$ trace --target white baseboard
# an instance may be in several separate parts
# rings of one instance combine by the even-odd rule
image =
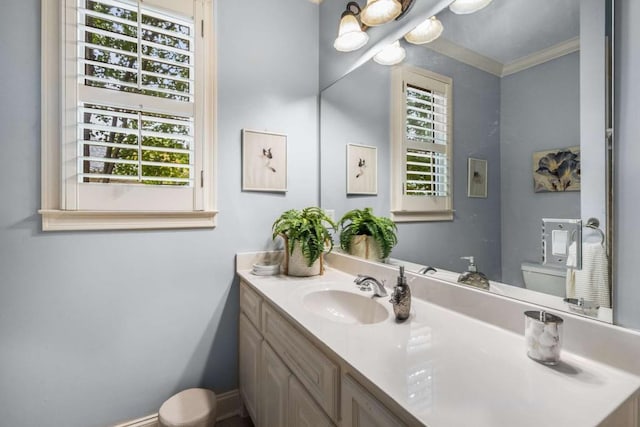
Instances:
[[[145,417],[119,424],[113,427],[159,427],[158,416],[157,413]]]
[[[217,413],[216,420],[219,421],[237,415],[241,414],[241,403],[239,391],[238,389],[216,395],[217,399]],[[158,415],[157,413],[119,424],[113,427],[159,427]]]
[[[216,419],[218,421],[234,416],[241,414],[241,400],[239,391],[240,390],[236,389],[231,391],[219,394],[217,394],[217,415]]]

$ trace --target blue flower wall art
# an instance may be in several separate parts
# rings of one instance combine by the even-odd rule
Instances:
[[[536,152],[533,155],[533,165],[534,187],[534,192],[555,192],[580,191],[580,146]]]

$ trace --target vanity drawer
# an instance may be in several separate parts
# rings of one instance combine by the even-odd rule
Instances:
[[[338,418],[338,399],[340,375],[338,366],[327,357],[314,345],[291,325],[269,305],[264,304],[262,308],[262,331],[265,338],[272,346],[309,393],[335,422]]]
[[[259,331],[261,329],[260,320],[261,320],[260,311],[262,302],[262,298],[248,286],[245,282],[241,281],[240,284],[240,306],[241,310]]]

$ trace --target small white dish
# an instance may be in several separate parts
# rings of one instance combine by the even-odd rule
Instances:
[[[261,276],[268,276],[277,275],[279,274],[279,270],[264,270],[266,271],[260,270],[256,270],[254,269],[250,272],[254,275]]]
[[[279,272],[280,268],[280,264],[269,264],[271,265],[263,264],[253,264],[253,271],[269,272],[276,271],[274,272]]]

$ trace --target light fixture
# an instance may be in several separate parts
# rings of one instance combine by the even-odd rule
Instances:
[[[492,2],[492,0],[456,0],[449,5],[449,9],[454,13],[459,14],[468,14],[476,12],[482,9]]]
[[[437,39],[443,33],[443,25],[434,15],[420,24],[411,31],[405,35],[405,39],[409,42],[415,44],[423,44],[431,42]]]
[[[339,51],[344,52],[348,52],[356,50],[364,46],[370,38],[362,29],[356,15],[360,13],[360,8],[358,4],[354,2],[349,2],[345,11],[342,15],[339,26],[338,36],[334,42],[334,48]]]
[[[342,14],[340,21],[338,35],[334,43],[334,48],[339,51],[346,52],[357,50],[366,44],[369,38],[365,32],[369,27],[374,26],[381,25],[394,19],[398,20],[404,16],[414,4],[415,0],[367,0],[367,5],[362,9],[356,1],[348,1],[346,9]]]
[[[364,24],[368,26],[376,26],[384,24],[397,18],[402,12],[402,4],[397,0],[367,0],[367,4],[361,13],[361,19]]]
[[[400,45],[400,41],[398,40],[393,43],[385,48],[374,56],[374,61],[382,65],[394,65],[399,63],[406,57],[406,52],[404,48]]]

